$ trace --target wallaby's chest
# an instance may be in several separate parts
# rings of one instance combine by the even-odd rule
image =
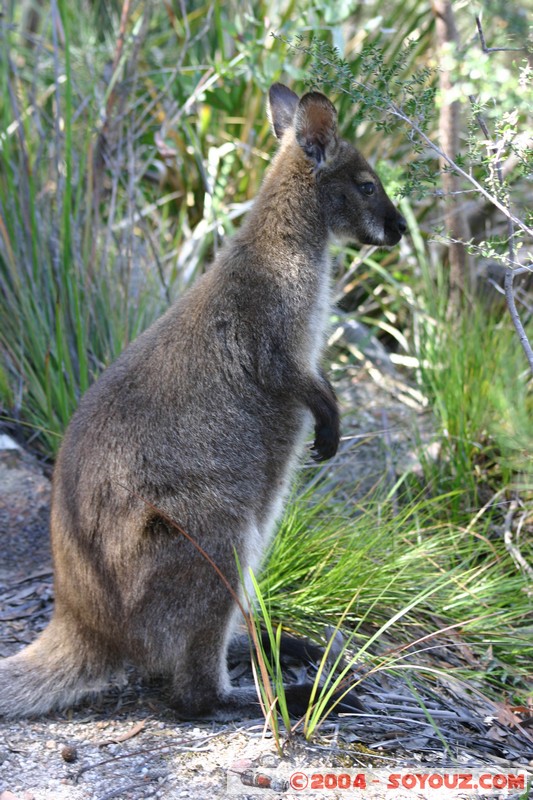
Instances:
[[[327,337],[328,321],[331,297],[330,286],[330,256],[325,252],[318,274],[316,290],[316,294],[309,318],[308,325],[309,355],[309,365],[313,371],[318,368],[322,351]]]

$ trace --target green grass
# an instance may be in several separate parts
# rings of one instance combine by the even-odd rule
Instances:
[[[485,500],[503,485],[510,491],[516,486],[533,489],[532,476],[533,431],[531,395],[527,385],[530,378],[522,353],[517,347],[517,338],[506,317],[499,319],[482,308],[472,309],[453,325],[440,321],[437,325],[426,328],[421,346],[422,380],[440,426],[443,447],[437,479],[440,485],[448,485],[450,489],[463,487],[474,501]]]
[[[71,40],[69,13],[62,7],[63,45],[53,36],[48,50],[36,52],[22,46],[17,31],[3,27],[0,120],[0,256],[1,370],[11,392],[2,391],[3,397],[15,399],[15,405],[4,403],[5,416],[18,417],[32,436],[32,443],[47,455],[53,455],[80,397],[105,364],[118,355],[127,341],[162,310],[162,303],[153,309],[154,280],[149,275],[135,298],[129,289],[131,266],[137,238],[132,231],[131,196],[113,200],[113,192],[122,177],[116,169],[109,177],[111,198],[115,211],[104,216],[93,205],[94,150],[98,137],[97,87],[90,89],[83,73],[73,74],[72,60],[76,61],[76,43]],[[125,217],[130,224],[116,232],[117,217]],[[52,26],[57,23],[57,14],[51,13]],[[136,269],[144,269],[140,258]]]
[[[493,512],[487,508],[473,519],[450,519],[450,495],[402,499],[399,512],[394,513],[391,504],[368,496],[343,507],[329,494],[320,501],[312,490],[303,491],[289,507],[260,583],[261,616],[274,632],[279,624],[294,632],[326,643],[336,629],[342,634],[351,663],[365,663],[367,670],[400,668],[423,672],[430,667],[464,679],[499,699],[504,696],[523,703],[529,688],[533,601],[527,577],[517,569],[495,529]],[[324,709],[319,708],[306,722],[308,735],[314,730]],[[472,655],[470,662],[461,658],[461,646],[467,644]],[[331,676],[329,687],[333,690],[340,677]],[[441,657],[443,649],[451,655],[449,659]]]

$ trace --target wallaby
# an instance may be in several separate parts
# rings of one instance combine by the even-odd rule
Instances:
[[[246,220],[201,278],[165,314],[131,344],[86,393],[67,430],[54,471],[51,531],[55,576],[55,607],[52,621],[35,642],[21,652],[0,662],[0,715],[36,715],[70,706],[104,685],[124,663],[134,663],[146,673],[169,677],[172,704],[184,718],[228,718],[259,711],[255,689],[231,687],[226,661],[228,646],[239,615],[234,599],[215,570],[171,520],[210,556],[237,593],[241,592],[237,559],[243,574],[257,568],[272,535],[312,416],[314,420],[314,457],[319,461],[335,455],[339,439],[339,414],[334,393],[320,368],[329,303],[330,239],[385,246],[396,245],[407,227],[375,173],[354,146],[338,137],[336,108],[316,90],[299,97],[282,84],[274,84],[269,91],[269,118],[280,145]]]

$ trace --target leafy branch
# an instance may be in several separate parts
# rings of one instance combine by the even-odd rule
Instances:
[[[489,191],[470,173],[465,170],[431,138],[424,129],[426,122],[426,114],[421,114],[421,122],[394,101],[389,93],[380,91],[378,87],[365,83],[354,78],[349,65],[339,54],[338,50],[333,46],[323,42],[313,42],[308,45],[298,43],[273,34],[277,38],[288,46],[290,50],[312,57],[320,66],[329,68],[334,78],[329,78],[314,69],[313,74],[317,83],[332,86],[336,90],[347,95],[356,102],[364,98],[366,106],[387,114],[403,122],[411,131],[417,137],[452,169],[469,183],[507,218],[528,235],[533,237],[533,228],[517,217],[494,194]],[[417,83],[421,83],[427,73],[425,72],[418,78]],[[434,97],[433,91],[430,97]]]
[[[505,297],[512,321],[533,374],[533,351],[518,312],[514,295],[514,280],[516,272],[512,265],[516,264],[515,243],[515,221],[510,212],[507,216],[507,236],[508,260],[506,264],[504,283]],[[505,183],[501,159],[501,153],[491,136],[485,121],[480,113],[475,113],[475,117],[485,137],[487,147],[493,156],[495,172],[500,190],[504,191]],[[480,18],[476,16],[476,23],[481,45],[485,52],[492,52],[493,50],[487,51]],[[506,206],[509,210],[509,197],[507,193]]]

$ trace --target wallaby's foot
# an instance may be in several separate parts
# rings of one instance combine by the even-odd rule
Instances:
[[[295,664],[302,666],[311,666],[312,670],[317,669],[324,656],[324,648],[305,638],[282,633],[279,645],[279,656],[282,667],[289,667]],[[310,681],[305,681],[301,683],[289,683],[285,685],[285,694],[290,715],[295,718],[305,715],[313,694],[314,683]],[[351,690],[345,696],[345,689],[334,693],[329,704],[333,709],[335,713],[346,713],[363,712],[367,710],[355,691]],[[250,660],[250,640],[247,634],[238,634],[231,640],[228,652],[228,661],[231,667],[241,662]],[[262,647],[268,659],[272,659],[272,643],[266,631],[262,630],[261,635]],[[315,703],[320,692],[320,688],[314,695]]]
[[[255,719],[263,716],[262,708],[255,689],[241,688],[235,688],[226,696],[217,698],[209,702],[193,705],[182,700],[174,700],[171,705],[179,717],[183,720],[200,720],[229,721],[250,718]],[[311,681],[299,684],[290,684],[284,687],[285,697],[289,714],[294,719],[299,719],[305,716],[310,705],[314,690],[314,685]],[[335,713],[355,713],[367,711],[365,707],[352,690],[344,696],[344,692],[340,691],[333,694],[325,711],[331,710]],[[320,689],[313,698],[313,703],[318,700]]]
[[[299,684],[291,684],[285,687],[285,696],[290,716],[294,718],[304,717],[311,703],[315,704],[320,696],[320,688],[315,691],[313,682],[306,682]],[[352,713],[363,712],[367,710],[361,701],[359,700],[354,691],[348,692],[344,697],[344,691],[336,691],[331,697],[324,711],[324,715],[332,712],[336,714],[341,713]]]
[[[228,721],[249,718],[261,718],[263,714],[255,688],[235,688],[225,695],[209,698],[206,694],[200,701],[197,696],[193,698],[175,698],[171,700],[172,707],[178,716],[183,720],[199,720]]]

